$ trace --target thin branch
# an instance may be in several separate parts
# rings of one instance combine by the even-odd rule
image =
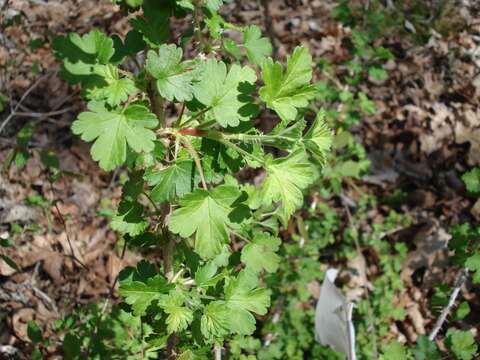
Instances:
[[[193,122],[210,110],[211,110],[212,107],[206,107],[200,111],[194,115],[194,116],[189,119],[183,124],[182,125],[180,121],[179,123],[179,126],[185,127]]]
[[[44,75],[36,80],[34,84],[33,84],[27,89],[9,115],[0,126],[0,134],[1,134],[3,130],[13,117],[17,116],[17,111],[22,103],[37,86],[50,75],[50,71]]]
[[[165,115],[164,102],[163,98],[159,95],[157,90],[156,87],[156,80],[152,77],[149,82],[149,89],[148,94],[152,108],[153,111],[157,117],[158,118],[160,127],[165,127]]]
[[[161,209],[156,205],[154,201],[146,191],[142,191],[142,194],[147,198],[154,208],[157,215],[161,214]]]
[[[185,147],[194,160],[199,172],[202,184],[202,186],[205,190],[209,190],[206,183],[204,174],[199,155],[198,154],[194,148],[192,144],[186,137],[182,136],[179,136],[180,140],[185,146]]]
[[[43,112],[15,112],[15,116],[21,116],[37,118],[46,118],[52,116],[63,114],[71,110],[73,110],[73,107],[68,107],[63,109],[54,111],[47,112],[41,113]]]
[[[72,260],[82,266],[85,270],[89,271],[88,267],[79,259],[77,257],[75,254],[74,250],[68,231],[66,222],[55,200],[55,194],[53,185],[52,181],[49,180],[49,182],[53,198],[54,198],[53,203],[63,227],[66,235],[67,240],[71,253],[69,256]]]
[[[203,1],[201,0],[194,0],[194,9],[193,13],[194,29],[194,34],[199,48],[201,53],[204,50],[205,46],[204,39],[201,26],[202,18],[201,13],[201,9]]]
[[[447,318],[447,317],[454,306],[457,298],[460,292],[462,286],[466,280],[468,276],[468,269],[464,268],[460,272],[457,276],[454,284],[454,288],[450,296],[447,306],[443,309],[432,330],[428,338],[431,341],[433,341],[442,327]]]

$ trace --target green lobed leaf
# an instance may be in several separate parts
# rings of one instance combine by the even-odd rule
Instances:
[[[384,68],[382,67],[373,66],[368,69],[368,74],[371,79],[375,81],[380,81],[378,82],[384,81],[388,79],[388,74]]]
[[[480,167],[476,167],[463,175],[462,178],[468,191],[472,193],[476,193],[480,192]]]
[[[272,52],[272,46],[269,39],[261,36],[261,32],[260,28],[254,25],[252,25],[247,27],[244,31],[243,36],[244,45],[247,52],[248,59],[254,64],[261,65],[267,56],[270,56]]]
[[[462,360],[470,360],[474,358],[474,356],[478,349],[475,339],[471,331],[464,331],[451,328],[447,332],[447,344],[448,348],[452,351],[456,358]]]
[[[224,49],[238,61],[240,61],[241,57],[241,52],[240,48],[235,41],[227,38],[223,40],[223,45]]]
[[[464,319],[470,312],[471,311],[470,306],[468,303],[469,302],[464,301],[459,304],[456,310],[454,315],[454,319],[458,321]]]
[[[196,99],[209,108],[206,115],[211,117],[224,127],[231,126],[238,126],[241,121],[246,121],[257,112],[257,107],[253,104],[253,100],[248,94],[256,80],[256,75],[253,69],[233,64],[227,74],[227,67],[225,63],[211,58],[206,64],[200,81],[194,87],[194,94]]]
[[[265,232],[260,232],[255,234],[254,239],[242,249],[241,257],[241,261],[246,265],[247,269],[257,273],[263,269],[268,272],[273,273],[278,269],[280,258],[276,253],[278,250],[281,243],[280,239]]]
[[[139,32],[135,30],[130,30],[126,35],[124,41],[117,35],[113,35],[112,38],[114,45],[115,52],[113,56],[110,60],[111,63],[117,64],[121,64],[126,56],[130,56],[134,57],[141,51],[145,49],[146,45],[145,41],[143,39],[143,35]]]
[[[358,95],[359,106],[361,110],[362,111],[368,114],[375,114],[376,111],[374,102],[370,100],[366,94],[362,92],[361,91]]]
[[[220,301],[213,301],[206,306],[203,312],[201,319],[201,332],[206,339],[211,342],[215,339],[224,337],[225,335],[229,333],[229,309],[224,302]]]
[[[218,40],[221,38],[224,28],[225,20],[217,13],[213,13],[206,17],[204,21],[209,31],[210,35],[213,39]]]
[[[167,41],[170,35],[170,17],[172,13],[172,8],[170,2],[166,1],[148,0],[143,0],[143,15],[137,17],[130,20],[130,23],[134,29],[141,33],[142,33],[144,41],[153,48],[157,47]]]
[[[382,350],[383,355],[379,358],[382,360],[404,360],[408,358],[407,355],[407,351],[404,345],[403,345],[399,342],[395,340],[396,341],[391,341],[388,345],[384,346]]]
[[[225,275],[222,273],[217,274],[218,266],[216,262],[213,259],[203,266],[198,269],[195,273],[195,284],[199,287],[207,288],[208,287],[215,286]]]
[[[139,316],[145,314],[146,310],[154,300],[161,300],[165,295],[174,285],[168,283],[166,279],[160,275],[157,275],[144,281],[131,281],[120,284],[119,293],[125,298],[125,302],[132,306],[134,315]]]
[[[220,8],[223,4],[224,0],[205,0],[205,5],[209,11],[210,10],[211,12],[215,12],[220,9]]]
[[[105,34],[97,30],[93,30],[88,33],[82,36],[76,33],[69,33],[69,40],[83,52],[90,55],[94,55],[100,64],[107,64],[114,53],[113,40],[111,39]],[[78,55],[72,54],[73,57]]]
[[[264,86],[260,88],[260,97],[267,105],[267,107],[273,110],[279,115],[282,120],[287,121],[295,119],[298,108],[306,107],[309,101],[315,96],[316,92],[315,87],[309,84],[312,78],[312,58],[307,48],[303,47],[297,47],[289,58],[285,72],[283,66],[279,62],[275,62],[271,59],[266,60],[263,64],[262,69],[262,78],[264,82]]]
[[[229,243],[229,239],[228,226],[231,222],[228,215],[236,208],[232,204],[239,198],[241,194],[238,188],[232,186],[222,185],[210,191],[202,189],[198,189],[180,199],[180,207],[173,212],[170,219],[169,228],[173,233],[177,234],[186,239],[195,233],[195,251],[204,259],[210,259],[221,252],[223,244]]]
[[[416,360],[437,360],[441,358],[441,355],[439,351],[435,342],[429,340],[427,336],[423,335],[420,335],[417,340],[417,345],[411,350]]]
[[[94,160],[99,161],[100,167],[107,171],[113,170],[117,166],[121,165],[126,161],[127,145],[134,151],[138,153],[143,152],[151,152],[154,148],[155,133],[151,130],[157,126],[158,121],[155,115],[149,111],[149,109],[143,105],[137,104],[131,104],[124,110],[114,110],[110,111],[105,108],[104,104],[97,102],[90,102],[89,107],[90,111],[81,113],[78,118],[72,125],[72,132],[77,135],[81,135],[82,140],[89,142],[95,140],[91,150],[91,154]]]
[[[331,147],[332,143],[332,133],[325,120],[325,111],[322,109],[317,115],[313,123],[308,131],[304,137],[304,142],[306,147],[316,158],[321,164],[325,163],[326,156]]]
[[[154,186],[150,193],[152,199],[157,202],[169,201],[173,199],[177,196],[180,197],[192,191],[194,187],[195,183],[194,179],[195,175],[195,166],[193,161],[189,160],[180,160],[165,168],[158,171],[153,171],[146,174],[146,179],[150,186]]]
[[[465,267],[474,273],[473,276],[473,282],[478,284],[479,282],[480,284],[480,253],[478,250],[476,253],[471,256],[468,257],[465,262]]]
[[[305,153],[303,149],[298,149],[287,157],[272,160],[267,158],[266,167],[267,175],[257,195],[257,203],[253,206],[258,207],[258,202],[264,205],[269,205],[273,202],[281,202],[281,206],[279,210],[282,221],[285,225],[289,216],[293,214],[295,210],[301,206],[303,202],[303,195],[302,190],[306,189],[315,179],[315,176],[311,165],[306,159]]]
[[[94,73],[102,77],[105,81],[106,85],[101,87],[95,87],[89,91],[90,97],[95,100],[105,100],[109,105],[114,106],[120,105],[123,102],[127,101],[128,97],[135,94],[138,91],[132,79],[119,77],[118,68],[110,64],[106,65],[94,65]]]
[[[167,326],[167,330],[169,334],[182,331],[186,329],[193,319],[193,314],[192,310],[184,306],[184,297],[179,291],[171,290],[168,295],[163,297],[159,304],[160,306],[165,312],[168,315],[166,321]]]
[[[36,322],[32,320],[28,322],[27,331],[28,338],[35,344],[39,343],[43,340],[42,331]]]
[[[192,10],[192,12],[195,8],[194,4],[193,4],[192,0],[176,0],[176,4],[181,7],[188,10]]]
[[[139,203],[135,201],[129,201],[123,200],[119,205],[117,213],[111,220],[110,225],[112,229],[119,232],[123,234],[127,234],[134,237],[143,233],[148,226],[148,222],[143,218],[144,207]]]
[[[176,100],[181,102],[193,100],[193,87],[192,82],[194,75],[188,63],[182,63],[183,50],[175,45],[172,44],[168,45],[160,45],[158,52],[151,50],[147,53],[146,69],[156,80],[156,85],[160,95],[170,101]]]
[[[270,304],[270,294],[269,290],[261,288],[257,288],[258,283],[257,276],[244,270],[242,270],[235,279],[231,280],[225,288],[225,293],[226,305],[230,311],[229,316],[230,328],[233,332],[245,335],[250,335],[255,329],[255,319],[251,312],[261,315],[265,315]]]
[[[302,137],[306,124],[303,118],[299,120],[294,122],[291,126],[286,122],[282,122],[278,123],[276,127],[267,135],[273,138],[271,140],[263,141],[263,143],[272,146],[282,149],[286,151],[294,151],[303,141]]]

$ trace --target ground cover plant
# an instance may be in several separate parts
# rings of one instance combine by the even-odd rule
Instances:
[[[474,47],[478,10],[474,4],[445,1],[430,4],[414,1],[320,1],[124,0],[75,3],[35,2],[2,1],[0,48],[0,100],[0,303],[0,357],[19,359],[341,359],[345,356],[315,340],[315,309],[327,268],[340,269],[336,286],[355,305],[352,319],[356,332],[355,350],[358,359],[473,359],[478,356],[479,210],[480,178],[476,122],[478,85]]]

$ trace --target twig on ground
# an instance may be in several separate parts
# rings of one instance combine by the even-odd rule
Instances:
[[[50,76],[51,72],[49,72],[37,79],[34,84],[31,85],[25,92],[22,96],[19,101],[8,116],[0,126],[0,134],[1,134],[3,130],[8,124],[11,120],[14,117],[18,115],[17,110],[18,110],[20,106],[34,89],[43,81]]]
[[[430,341],[433,341],[442,327],[447,318],[447,317],[454,306],[457,298],[460,292],[462,286],[466,280],[468,275],[468,269],[464,268],[460,272],[457,276],[456,281],[455,279],[454,287],[450,296],[448,303],[444,309],[443,309],[432,330],[428,337]]]
[[[30,279],[25,282],[25,287],[31,290],[34,295],[41,300],[53,310],[57,315],[59,314],[58,309],[54,301],[44,292],[38,288],[36,286],[36,277],[37,277],[40,265],[40,262],[36,262],[34,270]]]
[[[51,116],[60,115],[74,109],[72,107],[68,107],[63,109],[59,110],[42,113],[43,112],[15,112],[16,116],[21,116],[37,118],[41,119],[50,117]]]
[[[67,227],[66,222],[58,206],[56,201],[54,200],[53,199],[53,203],[63,227],[66,235],[67,240],[71,253],[72,254],[68,255],[72,260],[82,266],[85,270],[89,270],[87,266],[79,259],[77,257],[75,254],[74,250],[68,231]],[[49,182],[53,198],[54,199],[55,199],[55,194],[53,185],[52,181],[49,180]]]

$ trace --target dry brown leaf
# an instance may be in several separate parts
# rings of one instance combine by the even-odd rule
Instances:
[[[401,279],[407,284],[413,286],[412,276],[415,271],[421,268],[425,269],[422,286],[429,287],[433,285],[436,281],[441,279],[443,273],[448,263],[448,242],[452,236],[439,224],[438,220],[429,220],[414,234],[413,242],[416,246],[416,249],[408,254],[402,265]]]

